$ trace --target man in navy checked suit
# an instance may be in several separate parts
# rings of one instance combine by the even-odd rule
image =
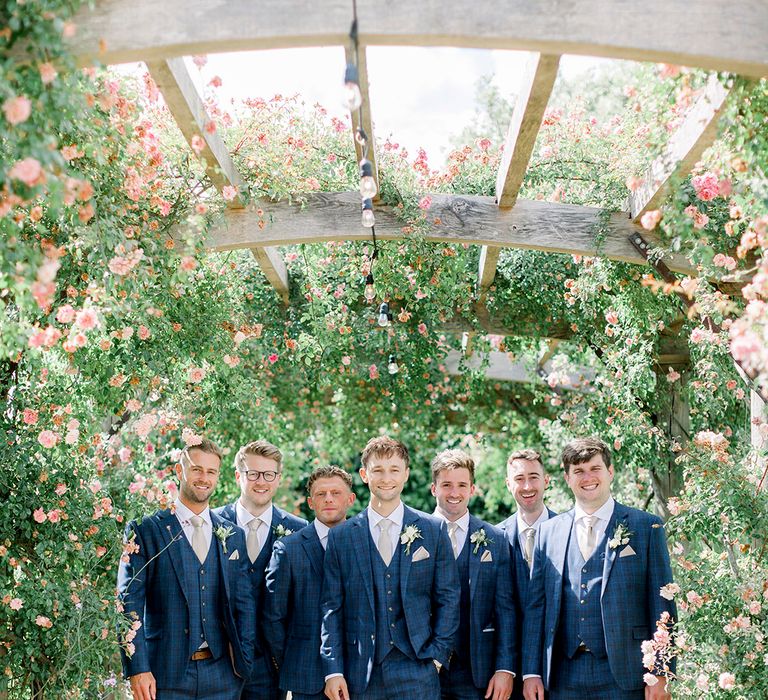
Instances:
[[[291,691],[293,700],[323,700],[325,680],[319,653],[321,641],[321,595],[325,549],[330,529],[344,522],[348,510],[356,499],[352,489],[352,477],[337,465],[315,468],[308,480],[308,504],[315,514],[315,521],[297,533],[275,542],[266,578],[266,594],[263,615],[263,632],[275,664],[279,669],[279,687],[285,691]]]
[[[518,624],[516,631],[517,666],[514,668],[517,679],[511,696],[517,700],[523,699],[523,687],[521,667],[522,631],[523,613],[527,605],[528,589],[538,530],[541,524],[557,514],[544,505],[544,493],[549,483],[550,477],[545,471],[539,453],[531,449],[524,449],[513,452],[508,458],[506,484],[517,505],[517,512],[497,526],[504,531],[509,542],[514,573],[515,591],[515,601]]]
[[[167,700],[199,698],[209,700],[237,700],[252,663],[255,634],[255,608],[251,591],[241,585],[247,565],[245,538],[243,531],[224,522],[209,510],[208,503],[218,480],[222,453],[213,442],[203,439],[198,445],[185,449],[177,469],[180,488],[175,510],[162,510],[140,521],[131,521],[126,530],[126,547],[118,570],[118,592],[126,616],[134,623],[132,632],[122,639],[121,650],[124,674],[129,679],[134,700]]]
[[[475,491],[474,476],[475,465],[472,458],[460,450],[453,449],[440,453],[432,460],[432,493],[437,502],[435,515],[446,521],[459,572],[461,596],[459,629],[455,639],[449,668],[441,669],[440,678],[442,700],[508,700],[512,692],[516,652],[515,637],[517,626],[515,611],[510,552],[504,533],[469,513],[467,504]]]
[[[402,700],[406,698],[438,700],[440,696],[439,668],[448,663],[458,625],[460,590],[456,565],[445,523],[431,516],[404,506],[399,497],[408,478],[409,453],[403,444],[389,437],[377,437],[369,441],[362,454],[361,478],[370,488],[370,505],[356,517],[331,530],[326,553],[322,605],[323,613],[321,654],[326,678],[325,693],[332,700]]]
[[[245,530],[248,568],[256,605],[257,621],[262,619],[265,574],[274,542],[303,528],[308,523],[303,519],[289,514],[272,504],[272,499],[279,486],[282,468],[282,454],[278,448],[265,440],[259,440],[247,444],[238,451],[234,461],[235,477],[241,491],[240,497],[235,503],[216,509],[215,513],[227,521],[237,525]],[[262,625],[257,625],[256,651],[252,671],[243,689],[242,700],[280,700],[283,695],[279,689],[277,671],[272,662],[263,635],[257,633]]]
[[[608,446],[596,437],[573,440],[563,449],[562,458],[565,480],[575,496],[575,508],[544,523],[541,527],[524,622],[523,672],[525,700],[540,700],[546,687],[552,700],[581,700],[588,697],[597,700],[669,700],[665,680],[660,674],[652,685],[645,685],[641,642],[652,637],[663,612],[676,619],[675,604],[661,597],[660,589],[673,581],[663,524],[657,516],[615,502],[610,493],[614,473]]]

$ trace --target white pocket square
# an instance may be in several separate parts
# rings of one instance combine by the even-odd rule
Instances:
[[[491,551],[486,549],[483,553],[481,557],[481,562],[490,562],[494,561],[492,556]]]
[[[619,558],[627,556],[631,556],[636,555],[636,553],[630,545],[628,545],[623,549],[621,550],[619,554]]]
[[[431,558],[429,553],[422,545],[414,554],[412,560],[413,562],[417,562],[426,559]]]
[[[234,550],[230,556],[229,557],[229,561],[238,560],[240,555],[238,550]]]

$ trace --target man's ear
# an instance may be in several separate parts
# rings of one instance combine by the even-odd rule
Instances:
[[[359,471],[360,476],[362,480],[366,485],[368,483],[367,476],[367,472],[365,467],[361,467]]]

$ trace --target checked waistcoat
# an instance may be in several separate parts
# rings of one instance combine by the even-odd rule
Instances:
[[[456,560],[459,574],[461,588],[459,629],[456,636],[455,647],[455,663],[469,668],[470,656],[470,592],[469,569],[470,552],[472,547],[468,536],[465,543]]]

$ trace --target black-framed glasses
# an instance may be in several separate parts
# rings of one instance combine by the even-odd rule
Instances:
[[[241,470],[240,471],[249,482],[255,482],[262,478],[266,482],[273,482],[279,474],[279,472],[275,471]]]

